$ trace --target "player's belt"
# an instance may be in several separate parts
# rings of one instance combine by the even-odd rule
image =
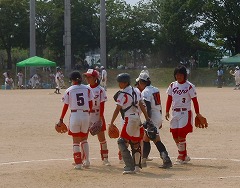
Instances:
[[[172,109],[177,112],[183,111],[187,111],[187,108],[174,108],[176,109]]]
[[[79,111],[88,112],[88,110],[84,110],[78,109],[80,110],[71,110],[71,112],[75,112]]]
[[[95,110],[91,110],[90,113],[100,112],[99,111],[101,110],[97,109]]]

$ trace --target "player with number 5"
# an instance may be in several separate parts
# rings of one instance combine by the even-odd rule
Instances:
[[[85,166],[83,166],[83,159],[89,159],[89,146],[87,141],[89,129],[89,112],[92,108],[92,100],[94,99],[94,95],[90,87],[82,84],[82,79],[81,74],[77,71],[73,71],[70,75],[70,80],[72,84],[65,92],[62,100],[64,103],[61,116],[60,117],[59,124],[62,122],[69,107],[71,111],[69,126],[68,134],[72,136],[73,142],[73,154],[75,165],[75,169],[80,169]]]

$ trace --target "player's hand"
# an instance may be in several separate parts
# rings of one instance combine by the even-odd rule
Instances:
[[[168,122],[169,120],[170,114],[168,113],[170,112],[166,112],[165,118]]]

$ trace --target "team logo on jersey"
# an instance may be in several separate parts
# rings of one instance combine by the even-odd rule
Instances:
[[[179,90],[179,88],[177,87],[173,89],[173,94],[178,94],[179,95],[184,94],[188,92],[188,89],[183,90],[185,89]]]

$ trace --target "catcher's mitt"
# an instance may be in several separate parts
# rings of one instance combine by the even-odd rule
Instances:
[[[200,128],[207,128],[208,126],[207,119],[205,117],[201,116],[198,117],[197,115],[195,118],[195,127]]]
[[[120,134],[119,131],[119,129],[115,126],[117,125],[109,125],[108,132],[109,137],[112,138],[118,138]]]
[[[64,124],[66,123],[60,122],[56,124],[55,125],[55,130],[59,133],[66,133],[68,130],[67,126]]]
[[[89,129],[90,132],[92,136],[96,135],[97,134],[101,131],[102,127],[102,121],[100,120],[98,121],[97,121],[94,123],[93,124]]]

